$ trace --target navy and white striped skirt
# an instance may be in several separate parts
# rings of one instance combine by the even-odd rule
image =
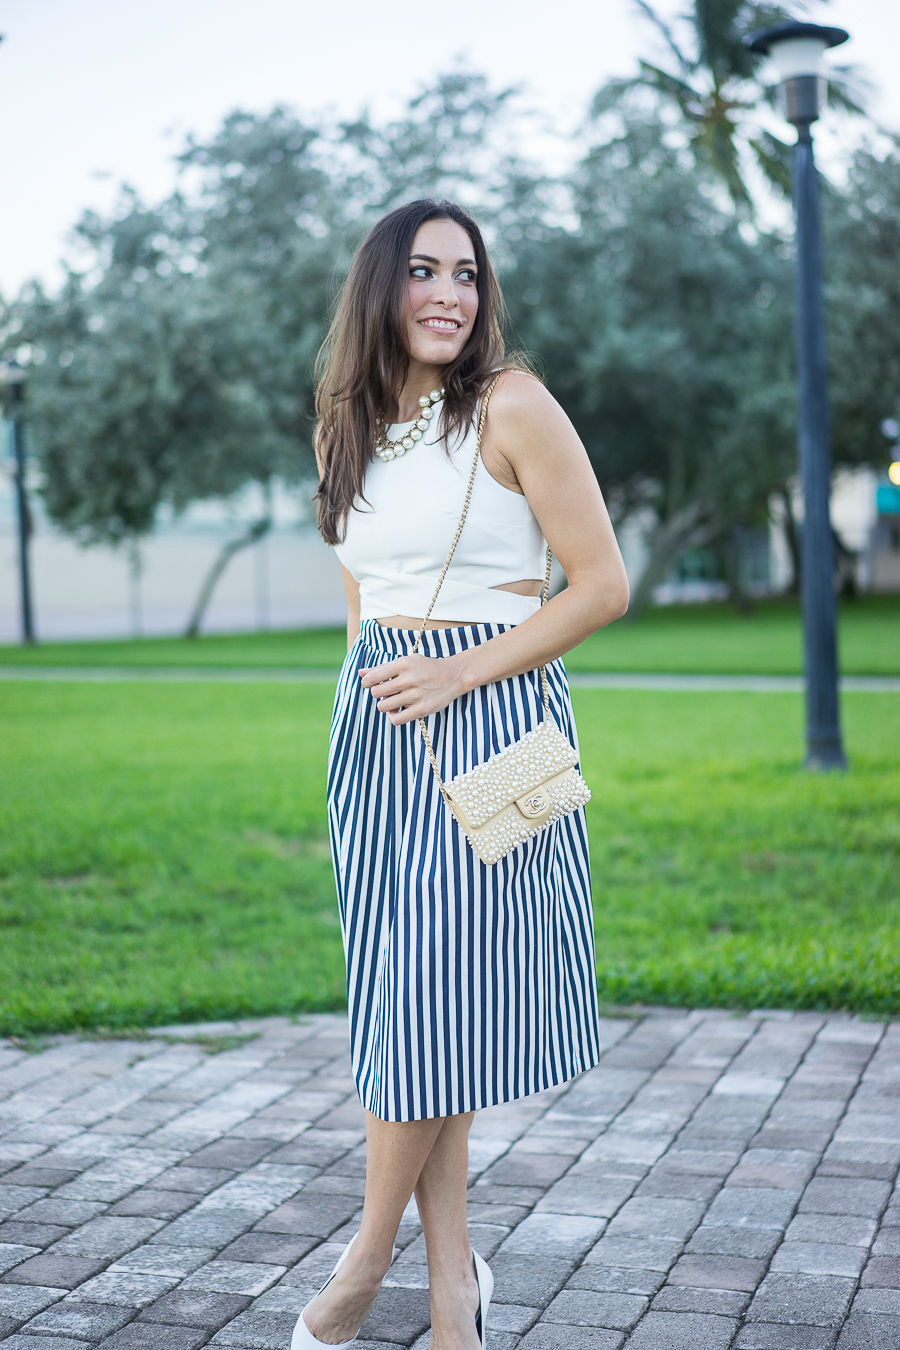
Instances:
[[[334,706],[328,776],[329,822],[347,964],[352,1063],[361,1101],[368,1110],[385,1121],[406,1121],[451,1115],[504,1102],[562,1083],[598,1061],[597,1002],[588,850],[583,810],[569,814],[488,867],[474,854],[441,796],[416,721],[395,728],[360,682],[358,671],[410,652],[415,634],[366,621],[342,668]],[[543,719],[539,675],[532,672],[477,688],[429,718],[429,729],[444,781],[482,762],[536,726]],[[420,649],[425,656],[446,657],[505,632],[509,625],[480,624],[425,632]],[[577,746],[565,668],[558,660],[547,667],[552,717]]]

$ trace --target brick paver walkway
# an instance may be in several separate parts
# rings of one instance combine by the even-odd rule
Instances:
[[[496,1296],[489,1319],[489,1350],[896,1350],[900,1345],[900,1202],[891,1195],[900,1157],[900,1027],[841,1016],[652,1011],[637,1018],[604,1019],[602,1064],[569,1086],[478,1114],[472,1134],[470,1212],[473,1242],[495,1268]],[[0,1053],[0,1337],[9,1350],[189,1350],[204,1345],[287,1350],[294,1320],[354,1231],[364,1185],[363,1121],[348,1068],[344,1019],[321,1017],[182,1029],[146,1041],[89,1041],[65,1037],[34,1055],[5,1041]],[[413,1210],[400,1228],[400,1252],[361,1338],[361,1350],[427,1345],[428,1305],[424,1246]],[[236,1048],[213,1054],[195,1039],[199,1033],[254,1035]]]

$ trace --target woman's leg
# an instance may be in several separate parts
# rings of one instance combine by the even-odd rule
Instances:
[[[365,1199],[360,1230],[349,1256],[332,1282],[311,1303],[305,1315],[309,1330],[320,1340],[333,1345],[354,1338],[368,1313],[392,1260],[394,1241],[401,1217],[445,1122],[444,1118],[398,1123],[384,1122],[367,1111],[366,1124],[367,1157]]]
[[[474,1112],[445,1118],[440,1132],[423,1167],[415,1190],[416,1200],[427,1248],[432,1321],[431,1350],[479,1350],[480,1343],[475,1324],[479,1295],[467,1225],[466,1204],[467,1199],[468,1137]]]

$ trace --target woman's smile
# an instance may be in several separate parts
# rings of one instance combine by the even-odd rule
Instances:
[[[417,321],[421,326],[426,327],[435,332],[444,332],[454,334],[463,326],[463,321],[448,317],[435,317],[424,318]]]

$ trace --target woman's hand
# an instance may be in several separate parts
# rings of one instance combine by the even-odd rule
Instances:
[[[419,655],[409,655],[369,668],[359,670],[362,686],[370,690],[379,711],[384,713],[396,727],[443,709],[468,689],[462,678],[462,674],[457,657],[431,658]]]

